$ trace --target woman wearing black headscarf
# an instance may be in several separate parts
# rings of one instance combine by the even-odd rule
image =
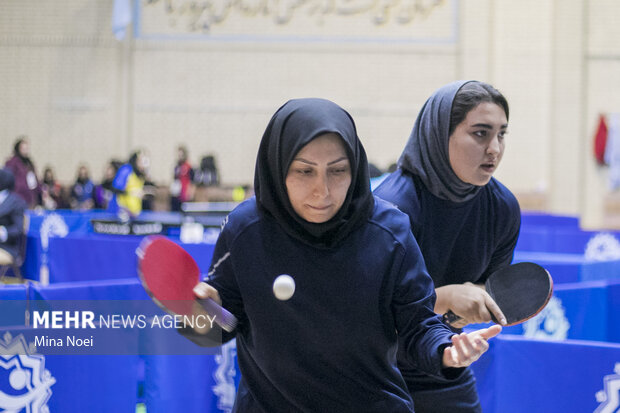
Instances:
[[[242,374],[234,410],[238,412],[411,412],[412,406],[404,382],[395,364],[397,337],[404,343],[412,360],[426,372],[443,377],[455,377],[489,347],[485,340],[499,333],[500,327],[455,337],[433,312],[434,297],[432,284],[410,230],[406,216],[385,202],[373,197],[370,191],[367,160],[353,121],[347,112],[332,102],[320,99],[291,100],[279,109],[268,124],[259,149],[255,173],[255,196],[240,205],[228,216],[216,245],[208,278],[193,290],[200,297],[209,296],[220,302],[239,319],[237,329],[230,334],[215,328],[206,336],[194,333],[187,336],[198,343],[221,334],[224,341],[236,337],[239,364]],[[294,295],[284,300],[276,298],[271,288],[280,274],[289,274],[295,281]]]
[[[506,98],[489,84],[475,81],[458,81],[441,87],[427,101],[419,114],[409,139],[398,163],[398,170],[387,177],[375,191],[375,195],[389,201],[409,215],[412,231],[419,245],[437,293],[435,312],[442,314],[450,310],[462,318],[452,326],[459,328],[471,323],[490,322],[492,313],[498,321],[504,318],[500,309],[484,289],[483,285],[489,275],[499,268],[511,263],[520,227],[520,210],[517,200],[510,191],[492,176],[503,157],[509,112]],[[481,408],[473,374],[469,369],[455,380],[445,380],[427,375],[409,362],[402,351],[399,365],[411,393],[416,411],[421,413],[438,412],[465,413],[480,412]]]
[[[0,169],[0,265],[6,265],[12,262],[19,252],[19,242],[24,230],[24,213],[27,207],[24,200],[13,192],[14,186],[14,177],[11,171],[7,169]]]

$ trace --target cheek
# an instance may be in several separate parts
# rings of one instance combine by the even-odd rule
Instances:
[[[292,179],[287,176],[285,183],[287,194],[288,197],[291,204],[295,203],[294,202],[295,195],[294,190],[294,184],[293,179]]]
[[[347,195],[349,188],[351,184],[351,177],[349,176],[338,181],[336,188],[337,188],[338,198],[341,202],[342,203],[345,199]]]
[[[288,197],[289,201],[294,207],[303,201],[305,196],[305,187],[304,183],[299,179],[295,177],[286,177],[285,183]]]
[[[459,145],[456,157],[460,165],[464,167],[477,166],[480,162],[481,158],[484,158],[486,149],[484,146],[473,143]]]
[[[454,172],[458,172],[461,168],[464,161],[470,157],[465,153],[465,148],[461,145],[455,142],[451,141],[449,147],[449,160],[451,168]]]

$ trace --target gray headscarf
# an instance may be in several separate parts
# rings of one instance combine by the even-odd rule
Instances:
[[[454,202],[464,202],[472,198],[477,194],[481,187],[466,183],[459,179],[452,169],[449,158],[449,134],[451,110],[455,96],[462,86],[472,81],[456,81],[440,88],[426,101],[417,118],[408,141],[398,163],[399,167],[419,177],[430,192],[437,197]]]

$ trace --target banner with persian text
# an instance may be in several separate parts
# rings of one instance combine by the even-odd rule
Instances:
[[[455,43],[457,35],[458,5],[457,0],[139,0],[137,7],[136,37],[185,37],[208,38],[216,40],[289,41],[343,41],[364,42],[373,41],[384,42],[388,41],[422,43]]]

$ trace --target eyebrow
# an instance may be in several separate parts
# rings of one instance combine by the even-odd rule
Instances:
[[[488,124],[480,123],[470,126],[473,127],[481,127],[487,129],[493,129],[492,125]],[[508,126],[508,124],[504,124],[499,127],[502,129],[506,129]]]
[[[299,158],[296,158],[292,161],[298,161],[312,165],[317,165],[317,163],[307,160],[303,158],[297,157]],[[345,156],[342,157],[328,163],[328,165],[332,165],[342,161],[344,160],[348,160],[349,159]]]

